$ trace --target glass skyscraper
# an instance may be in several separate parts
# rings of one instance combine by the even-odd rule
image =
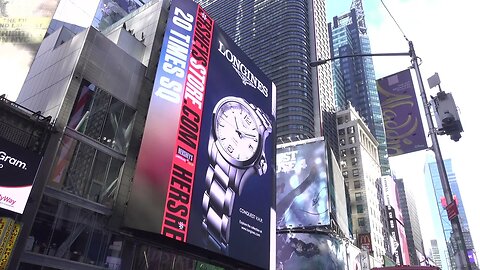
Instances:
[[[333,65],[334,89],[336,97],[336,106],[343,109],[349,101],[360,114],[379,143],[378,149],[382,175],[390,175],[390,169],[387,156],[386,141],[382,115],[376,84],[374,67],[371,55],[363,57],[349,57],[338,59],[333,61]],[[363,8],[360,0],[352,2],[352,8],[349,13],[339,16],[335,16],[332,23],[327,24],[330,38],[331,57],[338,57],[350,55],[369,54],[371,53],[370,43],[366,28]]]
[[[236,1],[222,0],[197,0],[235,42],[277,86],[277,136],[279,143],[321,136],[325,136],[330,146],[334,149],[338,149],[336,136],[335,107],[330,63],[314,68],[309,67],[309,63],[318,59],[325,59],[330,57],[326,21],[325,0],[274,1],[262,0],[240,0]]]
[[[455,251],[458,247],[454,239],[452,227],[446,209],[446,202],[437,165],[435,161],[428,160],[425,169],[425,176],[427,179],[427,183],[433,189],[435,197],[430,201],[435,201],[444,235],[448,252],[450,265],[455,269]],[[467,252],[473,253],[475,250],[473,244],[467,219],[455,173],[454,172],[451,159],[445,159],[444,163],[449,183],[453,197],[457,204],[458,208],[460,222]],[[426,192],[431,192],[428,188]],[[436,209],[430,209],[433,211]]]

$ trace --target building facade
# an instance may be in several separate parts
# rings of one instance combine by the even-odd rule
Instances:
[[[436,162],[429,159],[425,167],[425,176],[429,182],[428,185],[430,184],[435,196],[434,200],[436,209],[432,209],[432,212],[438,213],[440,223],[435,226],[441,226],[441,230],[443,234],[443,238],[445,239],[448,252],[448,260],[452,269],[456,269],[456,250],[458,250],[458,245],[455,241],[453,234],[452,226],[446,210],[446,201],[439,174],[437,164]],[[475,250],[472,239],[470,234],[470,230],[467,219],[455,173],[453,168],[451,159],[445,159],[444,162],[446,172],[452,195],[454,200],[457,204],[459,214],[459,218],[467,253],[474,254]],[[470,261],[473,269],[477,269],[477,262],[473,261]]]
[[[335,121],[335,105],[330,64],[323,65],[316,68],[310,68],[309,63],[318,59],[325,59],[329,57],[328,33],[326,26],[325,0],[278,1],[258,0],[237,1],[216,0],[197,0],[213,16],[224,30],[254,62],[277,86],[277,139],[282,143],[315,137],[324,136],[328,143],[330,148],[337,149]]]
[[[341,108],[347,105],[344,103],[349,100],[353,106],[358,110],[359,114],[364,120],[371,132],[379,143],[379,156],[381,167],[382,175],[390,175],[390,169],[386,147],[386,140],[383,122],[383,118],[376,85],[374,68],[371,55],[362,57],[349,57],[338,59],[333,61],[334,68],[332,70],[335,81],[334,83],[337,100],[337,105]],[[361,0],[353,0],[350,12],[333,18],[333,22],[328,24],[328,29],[330,41],[331,58],[352,55],[367,54],[371,53],[370,43],[365,23],[365,18]]]
[[[409,249],[410,263],[413,265],[420,265],[420,258],[416,255],[419,253],[424,254],[423,240],[417,211],[414,197],[412,192],[405,183],[404,179],[395,179],[399,195],[400,202],[400,206],[403,217],[405,232],[407,239],[408,251]]]
[[[32,203],[28,204],[21,221],[23,225],[12,261],[12,267],[17,265],[21,269],[111,269],[167,269],[208,267],[206,263],[199,261],[200,256],[214,264],[226,267],[243,268],[242,262],[219,256],[210,251],[192,247],[159,235],[125,229],[123,225],[147,113],[151,96],[168,16],[170,1],[152,1],[100,31],[92,26],[78,33],[62,26],[44,39],[25,81],[16,102],[33,111],[38,111],[50,119],[55,119],[54,130],[36,179],[43,179],[44,185],[31,195]]]
[[[337,112],[338,133],[340,154],[340,165],[344,179],[348,189],[351,205],[352,232],[360,247],[364,244],[362,239],[366,236],[370,238],[370,244],[368,247],[372,255],[376,258],[382,260],[386,253],[384,233],[384,225],[381,220],[382,215],[380,202],[378,194],[377,181],[381,176],[378,154],[378,144],[374,137],[370,132],[368,128],[354,108],[350,106],[348,109]]]

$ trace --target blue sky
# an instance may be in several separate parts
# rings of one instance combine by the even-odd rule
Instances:
[[[451,158],[461,193],[475,247],[480,251],[480,215],[478,210],[480,187],[478,173],[475,168],[479,167],[475,157],[480,147],[476,137],[480,130],[477,124],[478,103],[480,99],[477,66],[480,61],[476,39],[479,23],[477,18],[480,7],[480,1],[474,0],[451,1],[447,0],[383,0],[385,4],[409,40],[413,42],[417,56],[421,58],[420,68],[427,96],[435,95],[439,88],[429,89],[427,79],[437,72],[440,76],[442,90],[452,93],[459,111],[464,131],[461,139],[455,143],[445,136],[439,136],[441,151],[444,159]],[[364,6],[367,28],[373,53],[396,52],[408,52],[408,45],[402,33],[395,24],[380,0],[364,0]],[[427,156],[432,151],[421,151],[390,159],[392,168],[399,177],[403,177],[407,184],[415,188],[416,202],[422,224],[424,239],[428,241],[433,236],[428,205],[424,188],[423,168]],[[380,78],[410,67],[410,59],[406,57],[373,57],[376,77]],[[344,14],[350,9],[351,1],[327,0],[328,22],[332,21],[332,16]],[[414,73],[412,73],[419,94]],[[431,146],[431,140],[427,137],[427,141]],[[423,119],[426,128],[426,119]],[[422,106],[421,112],[425,113]]]

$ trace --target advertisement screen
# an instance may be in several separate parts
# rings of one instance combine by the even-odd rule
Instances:
[[[276,258],[277,256],[276,269],[279,270],[293,269],[297,270],[320,269],[342,270],[346,269],[345,260],[346,262],[346,252],[341,240],[331,237],[325,234],[305,233],[286,233],[284,234],[277,234],[277,247]]]
[[[330,221],[328,195],[327,165],[327,160],[324,141],[317,141],[285,147],[279,146],[277,150],[277,158],[276,181],[277,229],[329,225]]]
[[[14,212],[22,214],[28,199],[36,174],[42,156],[16,145],[4,139],[0,138],[0,207]]]
[[[0,0],[0,74],[2,74],[2,91],[8,91],[7,99],[15,100],[21,88],[28,72],[31,64],[44,37],[49,24],[58,4],[59,0]]]
[[[271,234],[271,219],[274,215],[275,133],[275,85],[270,81],[197,4],[191,1],[172,0],[149,108],[125,220],[125,226],[159,234],[204,248],[264,268],[269,266]]]

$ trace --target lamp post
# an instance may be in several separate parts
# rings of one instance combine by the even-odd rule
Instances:
[[[315,67],[337,59],[371,56],[410,56],[412,65],[415,70],[421,97],[429,130],[429,134],[433,143],[431,149],[434,152],[442,186],[447,205],[455,209],[456,209],[455,201],[454,201],[449,183],[439,144],[438,142],[436,130],[434,126],[430,109],[425,92],[417,58],[412,41],[408,41],[409,45],[409,52],[391,53],[364,54],[346,55],[334,57],[328,59],[315,61],[310,63],[310,67]],[[458,250],[459,254],[459,269],[466,269],[470,270],[472,269],[468,259],[464,238],[461,227],[457,209],[456,213],[449,217],[456,242],[459,246]]]

